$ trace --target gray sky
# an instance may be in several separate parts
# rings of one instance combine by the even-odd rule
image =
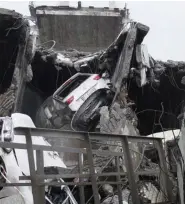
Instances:
[[[148,48],[150,54],[156,59],[168,60],[169,59],[176,60],[185,61],[185,24],[183,19],[185,19],[185,2],[175,1],[164,2],[162,1],[157,2],[135,1],[127,1],[127,6],[130,10],[132,20],[133,19],[149,26],[150,30],[144,41]],[[4,1],[0,1],[0,7],[17,10],[16,11],[29,16],[28,1],[21,2],[17,1],[8,2]],[[109,6],[108,1],[82,1],[82,6],[87,6],[91,5],[93,6],[100,7]],[[115,1],[115,6],[120,8],[124,8],[125,1]],[[51,2],[47,2],[47,4],[53,5],[57,5],[59,3],[55,1]],[[78,4],[75,2],[71,2],[70,5],[76,6]],[[44,2],[39,2],[39,4],[46,4],[46,1],[42,1]]]

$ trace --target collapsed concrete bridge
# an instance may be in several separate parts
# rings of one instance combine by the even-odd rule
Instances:
[[[32,31],[32,27],[29,20],[23,18],[21,15],[11,11],[1,9],[0,14],[2,17],[0,21],[0,47],[4,51],[0,53],[1,66],[0,75],[0,116],[10,116],[12,112],[21,112],[30,115],[35,123],[37,110],[41,105],[60,85],[77,72],[100,73],[106,70],[110,72],[111,80],[116,96],[112,108],[108,107],[101,114],[99,131],[106,133],[125,134],[134,136],[139,134],[144,135],[171,129],[180,129],[183,121],[184,105],[184,87],[185,63],[170,61],[164,62],[154,60],[148,53],[148,64],[142,57],[142,42],[149,29],[148,27],[138,23],[132,22],[131,30],[122,30],[114,42],[105,50],[94,53],[85,53],[74,50],[59,52],[41,46],[36,44],[37,33]],[[103,144],[104,148],[107,148],[107,144]],[[108,148],[113,144],[108,144]],[[60,55],[60,60],[57,59]]]

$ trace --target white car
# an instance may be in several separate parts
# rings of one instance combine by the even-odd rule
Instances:
[[[19,176],[26,175],[26,176],[30,175],[29,166],[28,161],[27,150],[19,149],[15,149],[13,150],[4,148],[0,148],[0,165],[1,169],[0,176],[0,182],[10,182],[14,183],[19,182]],[[6,117],[0,118],[0,124],[1,128],[0,141],[3,142],[7,142],[26,143],[25,136],[17,136],[13,133],[15,128],[20,127],[35,128],[34,124],[30,117],[24,114],[14,113],[10,117]],[[21,195],[22,199],[25,204],[33,204],[32,190],[30,186],[19,186],[15,188],[13,187],[3,187],[0,191],[0,199],[6,197],[10,197],[14,195]],[[44,151],[44,167],[54,167],[52,166],[63,168],[67,168],[63,162],[59,156],[57,152],[48,152]],[[42,145],[51,146],[42,136],[37,136],[32,138],[33,144],[38,145]],[[36,161],[36,153],[34,150],[34,156]],[[20,181],[23,182],[25,181]]]
[[[97,111],[100,106],[106,105],[107,93],[104,92],[110,92],[110,80],[107,73],[102,74],[101,76],[97,74],[81,73],[77,73],[60,86],[54,93],[53,96],[48,97],[40,107],[37,112],[36,117],[36,126],[44,128],[54,128],[68,130],[72,128],[74,131],[73,127],[77,125],[71,125],[71,120],[76,124],[76,120],[78,123],[78,118],[79,116],[81,121],[81,112],[85,111],[84,108],[88,111],[89,109],[88,119],[93,117],[89,114],[92,113],[99,112]],[[86,126],[93,121],[86,120],[87,123]],[[88,110],[86,109],[88,104]],[[75,118],[73,117],[75,114]]]
[[[76,112],[82,105],[87,99],[90,96],[96,91],[100,89],[109,89],[109,87],[110,79],[101,77],[97,74],[79,73],[77,73],[69,79],[57,89],[53,95],[54,103],[55,107],[56,106],[58,105],[57,101],[61,103],[63,103],[67,104],[71,111]]]

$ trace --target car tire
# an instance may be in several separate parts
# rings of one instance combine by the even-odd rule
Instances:
[[[102,106],[106,106],[111,104],[112,99],[109,94],[110,90],[108,89],[102,89],[95,91],[82,105],[79,109],[74,115],[72,119],[71,125],[74,131],[92,131],[96,126],[98,122],[100,117],[99,110]]]

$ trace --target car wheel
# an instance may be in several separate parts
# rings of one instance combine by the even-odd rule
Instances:
[[[104,106],[110,105],[112,99],[109,94],[109,90],[107,89],[100,89],[92,94],[82,105],[79,109],[74,115],[71,124],[72,128],[77,131],[92,131],[96,126],[98,122],[100,117],[100,113],[99,112],[101,107]]]

